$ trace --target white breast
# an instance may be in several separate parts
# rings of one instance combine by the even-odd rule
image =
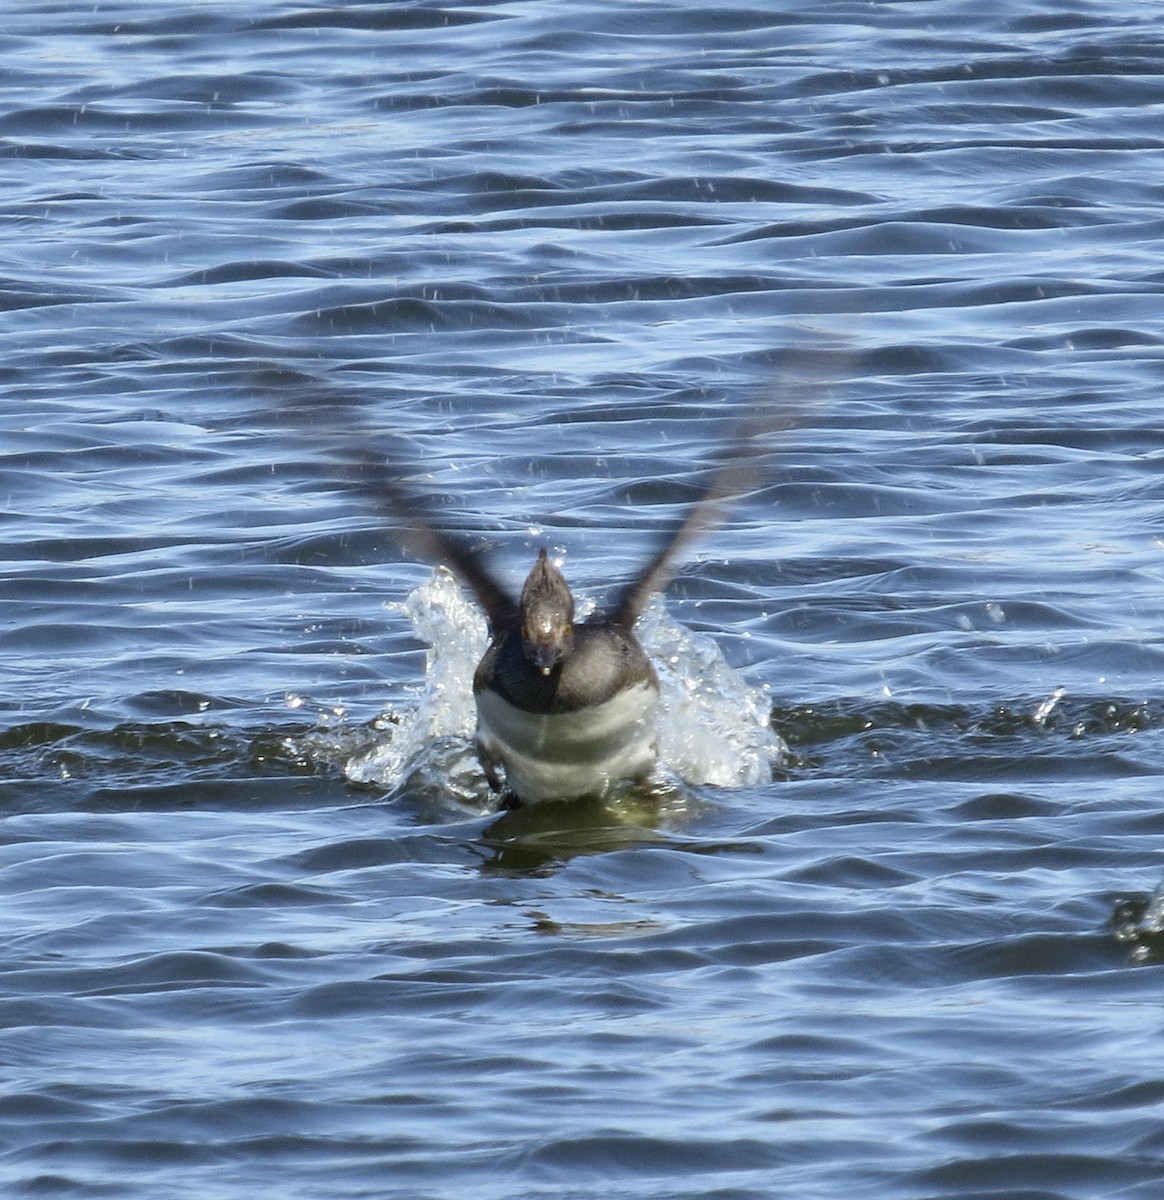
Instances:
[[[504,765],[507,787],[524,803],[574,799],[600,793],[614,782],[640,778],[648,772],[656,759],[655,716],[658,690],[651,680],[622,691],[603,704],[574,712],[551,714],[532,714],[514,707],[488,689],[476,695],[478,715],[477,742],[482,755]]]

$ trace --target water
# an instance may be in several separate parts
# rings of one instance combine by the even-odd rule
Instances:
[[[590,1197],[1149,1198],[1164,1167],[1159,1049],[1164,736],[1161,361],[1162,44],[1158,5],[769,3],[158,4],[19,2],[6,8],[0,88],[3,576],[0,677],[2,963],[0,1177],[5,1195],[141,1198]],[[343,480],[336,449],[363,439],[406,458],[448,525],[488,542],[512,579],[548,544],[586,598],[629,573],[691,495],[733,420],[757,412],[792,424],[768,439],[764,476],[682,570],[648,634],[727,731],[757,728],[747,709],[758,697],[789,752],[758,776],[714,776],[690,713],[675,716],[679,781],[638,803],[490,813],[461,733],[467,612],[441,610],[442,577],[397,552],[380,513]],[[429,669],[407,597],[451,671]]]

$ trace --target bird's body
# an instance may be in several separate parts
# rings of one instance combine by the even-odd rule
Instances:
[[[573,627],[570,650],[546,673],[530,658],[522,632],[529,619],[496,635],[474,674],[474,694],[478,713],[476,744],[487,778],[495,790],[506,790],[522,804],[600,794],[615,782],[645,778],[655,761],[658,684],[652,665],[632,633],[601,619]]]
[[[648,775],[657,757],[655,718],[659,690],[654,682],[642,681],[603,701],[581,709],[532,713],[514,706],[487,688],[476,693],[478,718],[476,744],[485,774],[494,790],[507,792],[521,804],[573,799],[603,794],[615,783],[641,780]]]

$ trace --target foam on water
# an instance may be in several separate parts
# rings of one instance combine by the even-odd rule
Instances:
[[[660,685],[659,744],[661,770],[690,786],[742,787],[764,782],[786,750],[770,723],[770,705],[763,690],[752,686],[729,666],[713,639],[670,620],[663,600],[656,595],[641,618],[637,632],[657,669]],[[465,775],[476,719],[472,688],[473,673],[488,641],[484,619],[447,570],[439,567],[427,582],[412,592],[401,606],[419,638],[427,644],[425,677],[414,705],[382,723],[386,737],[375,746],[350,758],[344,770],[354,782],[393,788],[417,771],[446,778],[440,782],[464,801],[478,805],[486,796],[482,779],[468,785]],[[584,616],[594,605],[579,604]]]

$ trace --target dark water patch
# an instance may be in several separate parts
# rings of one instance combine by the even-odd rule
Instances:
[[[798,85],[807,95],[943,84],[947,95],[953,90],[983,91],[982,84],[992,84],[989,93],[992,99],[1009,95],[1008,83],[1020,82],[1029,88],[1027,102],[1043,94],[1058,93],[1070,107],[1103,103],[1106,96],[1122,105],[1138,94],[1136,85],[1142,78],[1144,88],[1160,71],[1159,56],[1154,47],[1136,47],[1124,42],[1098,47],[1080,43],[1068,53],[1032,59],[1021,55],[995,57],[977,53],[971,66],[952,57],[933,66],[825,73],[801,79]]]
[[[165,105],[125,106],[105,96],[98,101],[35,106],[0,116],[0,136],[27,138],[31,135],[48,136],[67,141],[80,136],[128,137],[151,133],[172,132],[176,115]],[[276,121],[274,116],[259,116],[255,112],[241,113],[232,106],[197,105],[178,105],[186,127],[226,129],[255,121]],[[115,158],[156,157],[140,152],[129,154],[122,150],[114,154]]]
[[[233,1145],[259,1137],[269,1136],[272,1129],[298,1129],[304,1141],[310,1140],[312,1130],[327,1130],[334,1122],[326,1110],[307,1099],[271,1096],[189,1102],[164,1106],[141,1121],[143,1135],[154,1127],[163,1138],[179,1127],[187,1130],[186,1136],[192,1140]]]
[[[39,1122],[74,1118],[87,1114],[89,1106],[74,1099],[37,1093],[13,1093],[0,1098],[0,1115],[15,1122]]]
[[[42,308],[46,306],[97,303],[120,298],[111,293],[104,295],[92,292],[52,292],[38,291],[24,283],[14,281],[8,284],[0,283],[0,311],[5,311]]]
[[[542,818],[530,829],[530,822],[508,820],[503,816],[481,833],[479,850],[474,853],[485,873],[529,877],[554,873],[563,864],[581,856],[604,855],[634,847],[658,846],[667,839],[657,830],[607,816],[604,820],[585,822],[561,818],[555,823]]]
[[[177,718],[210,712],[231,711],[242,707],[241,701],[173,689],[147,692],[132,697],[126,705],[142,717],[159,718]],[[159,731],[163,737],[167,732],[164,725]],[[214,731],[205,731],[213,738]]]
[[[308,8],[298,12],[253,18],[249,24],[254,31],[297,29],[317,30],[338,29],[386,32],[415,29],[444,29],[498,20],[503,14],[488,13],[488,3],[472,9],[456,7],[441,3],[409,3],[384,9],[380,6],[363,4],[340,9]]]
[[[727,224],[726,219],[695,212],[685,212],[654,207],[610,209],[603,207],[593,211],[576,211],[565,217],[556,215],[543,217],[526,214],[509,218],[495,218],[472,222],[442,222],[424,227],[420,232],[435,235],[446,235],[482,233],[502,234],[518,230],[568,229],[580,232],[629,232],[711,227]]]
[[[964,1197],[1029,1195],[1050,1200],[1081,1200],[1095,1188],[1123,1189],[1143,1181],[1144,1164],[1121,1161],[1106,1154],[1089,1154],[1068,1150],[1072,1140],[1064,1134],[1062,1148],[1055,1153],[997,1154],[987,1157],[957,1157],[919,1174],[912,1182],[921,1189],[939,1189],[941,1193]]]
[[[300,993],[295,999],[291,1010],[294,1016],[312,1019],[342,1019],[379,1014],[390,1009],[402,1015],[456,1013],[475,1010],[488,998],[488,986],[478,981],[474,985],[464,978],[449,978],[432,981],[389,978],[326,984]]]
[[[967,351],[953,346],[925,346],[915,343],[899,343],[882,346],[876,350],[853,354],[848,368],[870,377],[944,374],[957,373],[966,367],[971,359]],[[980,365],[984,365],[984,359],[989,360],[993,369],[1003,370],[1010,366],[1019,366],[1019,356],[1014,352],[993,349],[985,352],[979,351],[975,356]],[[748,356],[750,361],[757,364],[770,357],[770,351]]]
[[[274,261],[243,261],[230,263],[215,267],[210,267],[166,281],[164,286],[176,287],[205,286],[226,283],[285,278],[329,278],[331,273],[308,264]]]
[[[120,1169],[135,1169],[147,1171],[162,1167],[182,1167],[187,1169],[221,1160],[220,1151],[215,1147],[177,1141],[111,1137],[102,1141],[78,1142],[72,1139],[57,1139],[49,1140],[35,1147],[37,1158],[42,1155],[59,1163],[77,1168],[104,1166]]]
[[[1065,737],[1069,739],[1162,728],[1164,724],[1164,702],[1070,696],[1060,693],[1045,697],[995,703],[981,708],[952,704],[903,704],[892,701],[864,702],[838,701],[810,708],[774,709],[773,718],[793,747],[880,728],[906,730],[940,737],[951,728],[961,734],[999,738]]]
[[[745,917],[703,924],[697,929],[689,929],[671,940],[689,947],[700,947],[705,961],[735,967],[757,967],[767,964],[836,953],[846,946],[865,941],[864,920],[877,924],[879,938],[891,936],[877,917],[838,917],[832,914],[798,911],[780,919]]]
[[[1096,1096],[1091,1100],[1097,1110],[1109,1109],[1115,1111],[1138,1109],[1150,1109],[1159,1105],[1164,1098],[1161,1094],[1161,1087],[1158,1081],[1138,1081],[1114,1089],[1106,1094]]]
[[[423,832],[398,834],[391,837],[370,837],[338,840],[299,853],[282,863],[284,869],[326,877],[337,873],[356,872],[403,864],[448,864],[473,866],[479,859],[468,840],[469,830],[464,830],[459,837],[454,825]]]
[[[834,856],[808,863],[789,872],[784,876],[789,882],[859,889],[882,889],[906,886],[918,882],[919,876],[915,873],[887,863],[883,863],[852,855]],[[811,926],[814,921],[808,920],[804,923]]]
[[[1037,933],[1002,939],[996,944],[957,949],[943,954],[943,972],[955,976],[962,973],[973,979],[993,978],[1010,979],[1018,977],[1086,974],[1119,967],[1120,957],[1110,942],[1097,931],[1086,935],[1074,934]]]
[[[324,189],[333,190],[339,186],[338,178],[317,166],[307,163],[272,158],[254,161],[232,162],[219,166],[205,174],[199,180],[200,190],[205,193],[222,193],[232,201],[249,200],[285,199],[288,194],[314,192]]]
[[[1069,349],[1088,350],[1108,350],[1136,346],[1156,346],[1161,344],[1161,337],[1144,331],[1116,328],[1072,329],[1050,337],[1019,338],[1008,343],[1015,348],[1040,351]]]
[[[1033,818],[1045,818],[1055,815],[1059,810],[1054,803],[1036,797],[1012,793],[991,793],[970,798],[951,807],[950,813],[956,820],[981,821],[1003,821],[1010,822]]]
[[[0,732],[0,759],[10,779],[23,781],[7,790],[7,813],[42,810],[45,803],[98,811],[162,811],[182,809],[315,805],[352,800],[335,770],[323,760],[304,753],[297,743],[310,727],[288,723],[278,728],[250,728],[226,724],[209,717],[197,720],[125,721],[106,726],[105,715],[94,711],[86,724],[48,721],[19,722]],[[191,712],[232,712],[242,706],[238,700],[162,696],[161,711],[174,704]],[[158,708],[159,697],[145,699],[145,708]],[[337,786],[329,801],[324,799],[333,781]],[[128,707],[140,707],[140,699]]]
[[[918,210],[910,214],[911,221],[918,221],[939,226],[948,225],[965,225],[974,227],[1004,229],[1027,229],[1060,228],[1076,224],[1099,224],[1106,218],[1101,214],[1087,214],[1058,207],[1044,208],[1037,206],[1008,205],[1005,209],[989,206],[960,206]]]
[[[732,1175],[781,1169],[786,1160],[786,1153],[774,1145],[757,1140],[735,1138],[713,1139],[704,1137],[676,1139],[646,1138],[627,1133],[609,1133],[601,1137],[583,1138],[552,1138],[526,1152],[525,1161],[537,1171],[548,1171],[564,1180],[608,1178],[610,1173],[637,1178],[671,1177],[677,1169],[685,1175],[717,1174]]]
[[[638,172],[607,170],[597,173],[568,172],[560,176],[523,176],[492,171],[481,174],[443,175],[435,180],[418,182],[415,191],[440,196],[478,198],[478,211],[507,210],[558,205],[572,213],[593,205],[615,210],[632,203],[753,204],[791,204],[828,206],[872,203],[873,196],[817,186],[803,186],[771,179],[738,175],[712,175],[680,176],[659,180]]]
[[[122,161],[140,156],[127,149],[61,145],[55,143],[35,141],[25,137],[10,136],[0,141],[0,158],[45,161],[86,162]]]
[[[254,966],[223,955],[205,951],[187,951],[152,955],[144,959],[100,967],[79,965],[63,967],[27,968],[8,973],[12,990],[34,995],[48,986],[82,996],[100,998],[169,991],[185,993],[193,989],[259,988],[268,980],[268,975]]]
[[[91,86],[80,90],[76,95],[85,105],[111,98],[133,98],[176,103],[180,106],[196,104],[199,108],[212,109],[252,101],[269,101],[287,97],[291,89],[285,76],[275,73],[248,72],[237,74],[208,73],[153,76],[149,79],[126,82],[115,88]]]
[[[196,783],[133,784],[96,788],[80,802],[84,810],[94,812],[216,810],[258,811],[300,807],[312,809],[324,804],[341,804],[350,802],[350,794],[338,779],[333,787],[321,786],[318,780],[307,781],[296,778],[266,778],[228,774],[222,778],[214,778]]]
[[[337,336],[370,332],[389,334],[403,332],[432,334],[440,330],[472,329],[481,331],[524,328],[529,318],[529,314],[520,314],[500,304],[451,299],[431,301],[415,297],[403,297],[396,299],[378,300],[363,304],[349,303],[320,307],[296,319],[301,329],[324,330]],[[545,315],[540,315],[539,324],[545,324]]]
[[[317,196],[281,205],[272,209],[270,214],[273,219],[295,222],[306,221],[333,221],[351,218],[385,215],[383,205],[350,195],[346,196]]]
[[[281,909],[298,905],[316,907],[330,903],[343,903],[340,898],[322,889],[298,885],[274,883],[262,883],[243,886],[208,896],[202,902],[207,905],[229,908],[267,907]],[[269,947],[261,953],[260,957],[295,958],[302,956],[304,952],[295,950],[291,947]]]
[[[775,708],[771,718],[792,750],[794,776],[804,772],[854,771],[857,775],[930,780],[979,779],[998,788],[1021,789],[1028,780],[1073,779],[1092,787],[1100,781],[1150,775],[1160,743],[1162,717],[1155,702],[1052,697],[979,708],[952,705],[902,705],[892,702],[857,705],[841,701],[804,709]]]

